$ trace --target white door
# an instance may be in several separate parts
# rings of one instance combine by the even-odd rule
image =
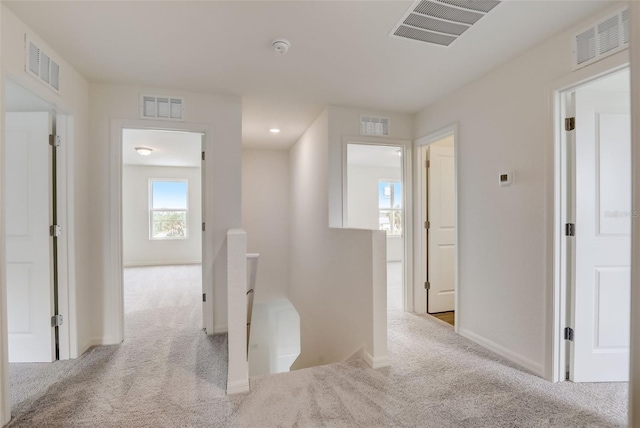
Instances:
[[[454,311],[455,293],[455,178],[454,148],[435,145],[430,145],[429,150],[428,189],[428,271],[427,275],[430,287],[428,291],[428,313],[434,313]]]
[[[595,88],[589,87],[576,91],[575,166],[576,181],[575,206],[575,239],[575,255],[575,273],[573,285],[573,315],[574,341],[570,343],[571,360],[570,379],[575,382],[629,381],[630,291],[630,252],[631,204],[630,118],[628,74],[608,91],[604,82]]]
[[[51,121],[48,113],[6,113],[5,177],[4,186],[5,195],[6,257],[9,362],[52,362],[55,358],[55,345],[54,330],[51,326],[53,306],[52,284],[51,241],[49,234],[50,217],[51,179],[49,135]]]

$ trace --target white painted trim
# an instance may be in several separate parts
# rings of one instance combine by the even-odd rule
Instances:
[[[199,265],[203,263],[200,261],[158,261],[156,262],[142,262],[126,263],[123,265],[125,268],[130,267],[142,267],[163,266],[170,266],[193,265]]]
[[[365,351],[363,351],[363,360],[373,369],[377,369],[390,366],[390,360],[388,356],[381,356],[375,358]]]
[[[108,333],[107,337],[112,338],[114,343],[121,343],[124,339],[124,320],[123,263],[122,208],[122,139],[123,129],[171,130],[191,132],[204,134],[205,147],[213,147],[213,141],[211,140],[213,133],[210,125],[184,122],[158,121],[138,119],[112,119],[110,134],[110,216],[109,220],[110,230],[110,259],[108,263],[110,280],[106,289],[105,308],[105,328]],[[213,279],[204,273],[204,268],[202,280],[208,296],[213,296],[212,287]],[[208,321],[206,330],[209,334],[213,329],[213,312],[203,314]],[[203,245],[202,264],[209,263],[213,265],[213,254],[205,254]],[[206,211],[206,201],[202,200],[203,222],[207,222]],[[203,242],[210,238],[211,227],[203,233]],[[207,177],[203,177],[203,187]],[[204,167],[201,174],[205,174]]]
[[[567,221],[567,207],[564,201],[565,195],[566,170],[562,166],[563,147],[566,143],[563,123],[566,107],[562,94],[567,94],[588,83],[628,67],[629,61],[629,49],[620,52],[559,78],[548,85],[549,113],[548,139],[551,145],[547,150],[547,170],[546,177],[554,177],[546,182],[546,192],[548,196],[546,243],[547,255],[545,274],[549,284],[545,291],[546,296],[545,369],[542,377],[553,382],[564,381],[567,358],[564,337],[562,333],[568,316],[567,305],[567,264],[573,262],[567,258],[567,250],[563,236],[563,227]]]
[[[228,325],[215,325],[213,329],[213,334],[219,334],[228,333]]]
[[[6,266],[6,244],[5,223],[4,220],[0,222],[0,264],[3,268],[0,277],[0,426],[3,426],[9,422],[11,417],[11,403],[8,354],[7,291],[6,282],[6,275],[4,271],[4,266]],[[3,74],[0,70],[0,130],[4,130],[5,112],[4,107],[5,79]],[[0,165],[4,165],[5,152],[4,147],[5,132],[0,133]],[[4,207],[5,192],[0,185],[0,207]],[[0,173],[4,176],[4,167],[0,167]],[[3,8],[0,6],[0,15]]]
[[[233,382],[229,382],[227,385],[227,395],[232,395],[244,393],[249,392],[250,390],[249,380],[248,379],[246,380]]]
[[[494,342],[461,327],[457,332],[462,336],[491,351],[515,363],[533,373],[541,377],[544,377],[544,373],[543,366],[519,354],[515,353],[500,345]]]
[[[449,136],[453,135],[454,141],[454,160],[455,180],[454,184],[455,198],[454,216],[455,220],[455,258],[454,281],[455,292],[454,301],[454,308],[456,319],[454,330],[458,333],[461,316],[459,309],[460,279],[459,270],[460,272],[459,218],[460,193],[458,185],[460,172],[459,161],[459,125],[455,123],[418,139],[415,143],[415,147],[419,150],[416,168],[418,172],[417,176],[419,181],[416,186],[417,194],[415,199],[419,204],[417,208],[415,230],[419,235],[414,237],[416,251],[415,258],[414,289],[415,294],[414,307],[416,313],[427,313],[427,292],[424,287],[427,277],[426,266],[422,261],[426,259],[428,243],[424,231],[424,224],[427,220],[427,214],[426,210],[427,202],[426,176],[427,172],[425,165],[426,157],[426,147]]]
[[[413,239],[413,203],[412,144],[411,140],[389,138],[384,136],[373,137],[361,136],[343,136],[342,141],[342,224],[344,228],[348,228],[348,207],[347,148],[348,144],[387,146],[397,147],[402,150],[403,172],[403,196],[405,206],[403,212],[405,229],[403,234],[404,248],[404,257],[403,311],[414,312],[414,303],[413,276],[414,244]]]
[[[61,144],[57,149],[57,169],[58,223],[61,227],[62,234],[58,239],[58,299],[59,313],[63,315],[64,322],[59,328],[59,341],[60,361],[78,357],[77,334],[77,321],[75,267],[75,248],[74,171],[74,146],[73,117],[62,114],[56,114],[56,135],[61,139]]]

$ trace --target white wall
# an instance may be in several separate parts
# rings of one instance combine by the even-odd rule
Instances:
[[[200,263],[202,250],[201,213],[201,168],[177,167],[124,165],[123,170],[123,262],[125,266],[135,266]],[[188,179],[188,238],[184,239],[149,240],[149,179]]]
[[[211,326],[214,331],[227,331],[227,293],[226,238],[227,230],[241,227],[241,97],[144,87],[101,84],[90,84],[90,96],[91,160],[88,165],[92,172],[90,183],[90,202],[93,227],[88,237],[93,241],[92,254],[92,271],[96,273],[92,283],[94,307],[93,340],[99,343],[117,343],[120,333],[112,322],[118,303],[109,287],[112,282],[112,256],[110,222],[110,163],[105,160],[110,158],[110,147],[112,143],[111,124],[113,120],[138,121],[143,127],[145,123],[157,123],[139,119],[139,98],[141,93],[158,93],[185,97],[185,123],[210,131],[205,166],[206,218],[205,246],[212,259],[203,259],[205,285],[213,284],[214,318]],[[167,128],[171,128],[175,123],[166,121]]]
[[[258,303],[288,298],[289,290],[290,198],[289,154],[288,150],[252,150],[242,150],[242,227],[247,232],[248,252],[260,254],[256,286],[255,302]]]
[[[48,102],[56,105],[59,110],[73,116],[73,125],[74,146],[70,153],[70,161],[74,166],[75,179],[68,183],[68,193],[74,197],[73,209],[68,213],[74,222],[68,226],[74,228],[75,235],[71,229],[66,232],[75,240],[71,243],[75,246],[75,269],[69,272],[70,283],[75,283],[75,289],[71,290],[70,298],[76,300],[76,312],[72,311],[65,315],[65,319],[76,328],[76,336],[71,338],[71,355],[77,355],[84,350],[81,345],[90,335],[91,312],[89,307],[90,297],[90,260],[88,256],[91,243],[87,236],[89,229],[89,208],[85,201],[88,190],[89,171],[86,160],[88,156],[87,131],[88,105],[88,83],[83,77],[9,10],[3,3],[0,7],[0,60],[2,67],[2,80],[0,84],[0,99],[3,99],[5,78],[11,79]],[[25,73],[25,52],[24,41],[26,33],[60,63],[63,76],[59,93],[54,93]],[[8,391],[6,336],[3,332],[0,342],[0,424],[6,423],[10,417]],[[0,275],[0,326],[4,332],[6,328],[6,287],[4,275]],[[0,235],[0,255],[0,269],[4,269],[4,230]],[[0,112],[0,121],[4,120],[3,108]]]
[[[550,93],[553,81],[571,74],[572,36],[584,23],[554,37],[427,108],[416,115],[415,134],[418,138],[455,123],[459,123],[458,161],[459,173],[458,189],[459,195],[459,312],[456,317],[460,333],[487,346],[540,375],[551,379],[551,355],[548,320],[552,313],[553,277],[553,143],[549,120],[551,116]],[[502,188],[498,186],[498,173],[513,170],[517,179],[512,187]]]
[[[374,111],[358,108],[335,106],[328,106],[329,140],[329,223],[331,227],[343,227],[343,144],[350,139],[356,141],[366,141],[379,144],[386,143],[405,143],[409,149],[413,138],[413,115],[383,111]],[[382,137],[360,136],[360,118],[362,114],[367,115],[390,117],[389,137]]]
[[[632,224],[632,253],[631,270],[632,274],[631,313],[631,330],[630,387],[629,418],[628,425],[631,427],[640,425],[640,228],[637,218]],[[635,47],[631,52],[631,68],[632,136],[632,188],[633,212],[640,210],[640,186],[636,185],[640,182],[640,75],[640,53],[637,48],[640,44],[640,4],[636,2],[631,2],[631,45]]]
[[[375,364],[384,365],[387,360],[386,343],[386,278],[384,246],[384,233],[380,231],[330,229],[328,214],[329,152],[329,111],[325,110],[292,148],[290,154],[291,192],[291,214],[290,229],[291,237],[290,298],[301,318],[301,354],[294,364],[295,369],[343,361],[364,348],[366,357],[368,353]]]
[[[380,180],[393,180],[402,181],[402,168],[356,165],[348,164],[347,179],[347,194],[348,228],[379,230],[379,214],[378,185]],[[404,251],[403,238],[398,236],[387,236],[387,261],[402,261]]]

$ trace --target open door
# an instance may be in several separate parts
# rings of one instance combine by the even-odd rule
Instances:
[[[454,148],[440,145],[429,145],[428,189],[428,270],[428,314],[453,311],[455,306],[455,173]]]
[[[632,218],[638,216],[631,209],[631,160],[629,71],[603,79],[576,91],[575,144],[575,236],[566,239],[575,239],[575,280],[572,285],[573,341],[570,341],[570,379],[575,382],[629,381],[630,293],[630,235]]]
[[[52,191],[50,182],[52,177],[49,138],[51,130],[51,119],[49,113],[6,113],[6,129],[4,190],[5,194],[6,259],[9,356],[9,362],[52,362],[55,358],[55,331],[52,325],[53,306],[52,255],[52,245],[50,235]]]

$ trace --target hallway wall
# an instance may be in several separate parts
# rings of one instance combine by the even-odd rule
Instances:
[[[571,59],[572,37],[577,30],[595,21],[596,17],[561,33],[416,114],[415,137],[419,138],[455,123],[459,125],[458,163],[459,171],[458,191],[459,235],[459,313],[455,316],[461,334],[507,357],[541,376],[551,379],[550,319],[553,308],[553,140],[550,132],[552,108],[550,97],[553,82],[572,73]],[[512,170],[516,178],[512,187],[498,187],[498,174]],[[597,16],[601,17],[618,9],[611,9]]]
[[[5,79],[9,78],[46,101],[56,105],[61,110],[73,116],[73,140],[72,157],[68,160],[73,163],[75,176],[68,176],[67,192],[74,197],[73,209],[68,214],[69,223],[67,233],[75,247],[75,260],[70,261],[69,281],[71,288],[69,299],[71,304],[75,301],[77,311],[64,314],[71,327],[70,353],[72,358],[85,351],[83,345],[90,335],[91,315],[89,305],[90,301],[91,267],[90,251],[91,243],[87,238],[90,226],[89,207],[85,202],[88,191],[89,171],[86,160],[89,156],[88,141],[88,82],[67,62],[61,57],[30,28],[15,16],[5,5],[0,4],[0,62],[2,69],[0,87],[0,112],[5,112],[3,107]],[[58,94],[52,91],[25,72],[25,34],[54,57],[59,62],[64,74]],[[7,343],[7,336],[3,333],[0,340],[0,425],[6,423],[11,417],[8,404]],[[0,275],[0,327],[6,326],[6,290],[4,275]],[[0,265],[4,265],[4,247],[0,251]],[[0,114],[0,126],[4,120],[4,114]],[[0,242],[4,242],[4,231],[1,238]]]
[[[386,293],[386,261],[384,232],[330,228],[328,207],[329,165],[329,112],[325,110],[290,150],[291,193],[291,257],[290,280],[291,300],[301,317],[301,354],[292,367],[297,369],[343,361],[357,353],[364,356],[372,366],[383,366],[388,364],[387,352]]]
[[[242,154],[242,227],[247,232],[248,253],[260,253],[255,296],[255,303],[259,303],[281,299],[287,299],[289,295],[289,265],[290,225],[291,216],[290,209],[290,193],[289,150],[269,150],[243,149]]]
[[[108,285],[112,283],[111,272],[111,236],[109,215],[110,209],[110,165],[104,160],[110,158],[110,147],[112,143],[111,127],[113,120],[127,120],[142,124],[148,123],[157,126],[159,122],[141,120],[139,108],[140,94],[167,94],[184,98],[185,112],[185,122],[212,130],[205,163],[205,188],[208,196],[205,240],[211,259],[203,259],[205,284],[212,284],[215,306],[214,310],[213,331],[226,332],[227,320],[226,235],[228,230],[241,227],[241,98],[237,96],[221,95],[145,87],[92,83],[90,87],[90,121],[92,153],[90,167],[92,171],[90,201],[93,224],[102,226],[92,228],[90,238],[94,244],[93,267],[96,276],[93,280],[93,342],[109,344],[116,343],[119,332],[114,330],[112,309],[118,305]],[[161,122],[171,129],[175,122]]]

